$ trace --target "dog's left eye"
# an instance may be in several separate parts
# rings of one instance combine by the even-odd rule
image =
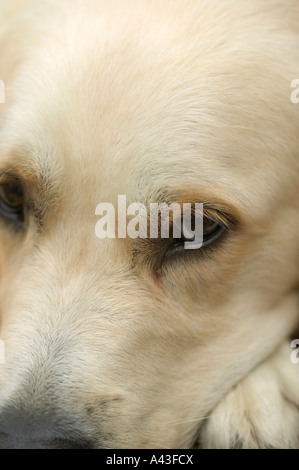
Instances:
[[[229,216],[214,210],[207,208],[204,212],[202,230],[202,244],[200,248],[197,245],[195,238],[194,237],[195,244],[194,249],[186,249],[185,242],[189,243],[191,239],[185,238],[183,231],[180,238],[170,238],[164,245],[163,255],[159,259],[154,265],[154,271],[156,275],[160,275],[162,271],[164,264],[170,261],[175,261],[183,258],[186,261],[191,261],[201,256],[205,257],[212,253],[216,252],[217,247],[221,245],[222,241],[226,237],[229,232],[235,228],[236,222]],[[193,231],[196,226],[193,214],[193,221],[191,217],[191,228]]]
[[[222,237],[228,229],[223,224],[213,219],[208,217],[203,217],[203,230],[202,249],[212,244]],[[190,241],[183,236],[177,239],[173,238],[171,242],[171,245],[166,252],[166,258],[174,254],[181,252],[186,252],[186,251],[191,253],[194,250],[185,250],[185,243]]]
[[[24,195],[22,187],[19,183],[15,182],[8,182],[0,185],[0,215],[6,219],[18,225],[24,223]]]

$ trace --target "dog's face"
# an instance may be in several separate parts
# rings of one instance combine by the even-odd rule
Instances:
[[[233,385],[273,351],[297,322],[298,253],[299,207],[297,192],[299,180],[299,122],[297,108],[290,100],[290,83],[299,67],[298,36],[290,13],[274,4],[270,12],[259,11],[258,2],[242,2],[242,16],[234,1],[225,6],[183,2],[133,2],[79,2],[75,10],[69,1],[49,1],[41,8],[32,6],[3,32],[0,53],[0,72],[6,86],[6,103],[1,105],[0,203],[1,275],[1,337],[5,343],[5,364],[1,365],[0,426],[1,446],[182,447],[193,446],[203,419]],[[151,202],[204,203],[203,248],[188,251],[175,239],[96,238],[96,205],[107,201],[117,207],[118,195],[126,195],[127,203],[142,202],[147,208]]]

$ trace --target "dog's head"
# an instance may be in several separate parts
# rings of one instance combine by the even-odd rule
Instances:
[[[297,191],[299,180],[299,108],[290,99],[290,83],[299,73],[298,33],[293,16],[299,17],[298,7],[291,1],[293,13],[273,0],[265,12],[259,1],[223,2],[140,1],[76,2],[52,0],[32,3],[2,23],[0,50],[0,77],[5,85],[5,103],[0,104],[0,195],[1,337],[5,345],[5,364],[0,364],[0,439],[2,447],[75,447],[182,447],[194,444],[202,420],[232,386],[262,360],[290,333],[297,320],[298,253],[299,207]],[[203,247],[187,251],[181,239],[118,237],[119,195],[125,195],[127,204],[138,202],[149,208],[151,203],[204,204]],[[114,206],[116,237],[96,237],[96,207],[104,201]]]

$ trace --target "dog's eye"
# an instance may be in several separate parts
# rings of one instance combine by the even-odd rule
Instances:
[[[224,223],[217,220],[208,216],[203,216],[203,234],[201,250],[208,246],[214,244],[218,240],[227,232],[228,228]],[[186,249],[186,243],[191,241],[185,237],[183,233],[182,233],[180,238],[173,238],[165,254],[165,258],[168,258],[173,255],[186,253],[191,255],[193,251],[198,251],[198,249]]]
[[[207,247],[213,248],[229,230],[229,222],[219,215],[217,218],[212,212],[208,210],[206,215],[204,215],[202,223],[203,234],[202,235],[202,244],[200,248],[190,249],[186,249],[186,244],[190,243],[190,239],[186,238],[182,232],[180,238],[172,238],[165,252],[162,261],[162,265],[167,260],[175,256],[181,256],[192,257],[195,252],[206,253]],[[194,220],[191,220],[191,227],[193,231],[195,227]]]
[[[8,182],[0,185],[0,215],[6,219],[15,223],[19,225],[24,222],[24,196],[22,187],[19,183],[15,182]]]

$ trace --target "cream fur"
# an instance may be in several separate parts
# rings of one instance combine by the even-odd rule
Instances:
[[[0,441],[1,447],[50,445],[68,437],[95,447],[141,448],[230,447],[295,447],[299,442],[298,395],[299,366],[290,362],[289,338],[298,324],[299,244],[299,106],[290,102],[290,82],[299,76],[299,1],[221,0],[111,0],[107,1],[67,0],[20,1],[2,0],[0,22],[0,77],[6,84],[6,104],[0,106],[0,170],[20,173],[42,222],[40,227],[30,211],[26,233],[16,233],[0,220],[1,312],[1,338],[5,341],[6,363],[0,366]],[[149,202],[170,192],[178,202],[196,201],[227,205],[238,220],[238,226],[221,247],[206,257],[165,262],[160,279],[155,279],[151,267],[153,248],[131,240],[98,240],[94,233],[96,205],[102,201],[116,203],[118,194],[126,194],[129,202]]]

